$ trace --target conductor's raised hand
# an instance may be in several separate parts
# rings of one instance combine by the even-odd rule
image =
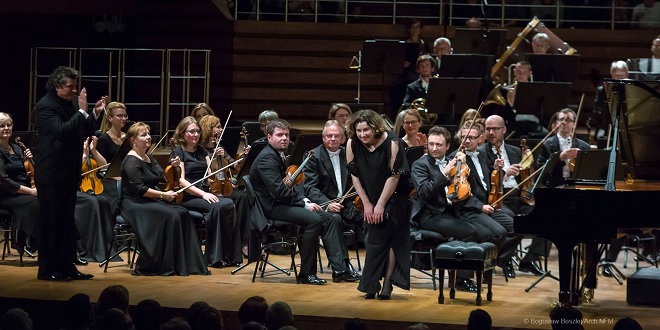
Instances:
[[[87,96],[86,88],[82,88],[78,94],[78,105],[79,109],[81,109],[85,111],[88,111],[88,107]]]

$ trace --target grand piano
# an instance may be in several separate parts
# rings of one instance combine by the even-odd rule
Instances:
[[[522,215],[514,217],[514,229],[516,233],[531,234],[547,239],[554,243],[558,250],[560,288],[558,301],[575,305],[579,303],[579,281],[572,266],[579,263],[573,260],[573,251],[578,243],[616,238],[618,230],[624,228],[660,228],[660,218],[657,204],[660,200],[660,153],[657,148],[660,144],[660,82],[605,79],[605,88],[615,129],[612,141],[619,141],[618,148],[611,148],[607,170],[607,176],[602,186],[597,189],[538,188],[534,192],[536,203],[533,211],[527,215]],[[615,182],[615,171],[617,167],[622,168],[629,182]]]

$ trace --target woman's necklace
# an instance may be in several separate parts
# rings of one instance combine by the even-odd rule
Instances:
[[[9,144],[5,145],[4,143],[0,143],[0,149],[1,149],[5,151],[10,152],[12,149],[10,145]]]

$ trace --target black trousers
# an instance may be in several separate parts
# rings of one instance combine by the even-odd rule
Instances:
[[[80,238],[78,231],[75,224],[75,209],[77,196],[77,192],[79,188],[77,184],[54,185],[46,184],[41,184],[37,182],[38,197],[40,209],[40,217],[38,225],[38,234],[39,250],[38,261],[40,274],[50,271],[68,271],[77,258],[76,253],[76,240]]]
[[[317,262],[316,258],[319,246],[318,241],[319,235],[322,239],[331,265],[335,271],[342,271],[346,269],[345,261],[348,257],[347,249],[343,243],[342,237],[343,233],[343,223],[340,215],[326,212],[312,212],[302,207],[281,204],[274,207],[269,218],[273,220],[287,222],[299,225],[303,228],[302,240],[300,244],[301,266],[300,275],[314,275],[317,271]]]

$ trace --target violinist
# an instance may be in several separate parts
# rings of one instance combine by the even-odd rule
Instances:
[[[230,198],[216,196],[209,191],[207,180],[203,180],[185,190],[182,204],[185,208],[199,212],[204,215],[208,234],[205,251],[208,264],[216,268],[240,264],[242,260],[241,253],[240,224],[236,224],[234,204]],[[210,160],[209,155],[205,148],[198,144],[200,140],[201,130],[199,124],[191,115],[182,119],[176,128],[173,139],[176,146],[170,156],[171,160],[177,157],[181,160],[179,166],[181,175],[179,181],[180,187],[186,187],[205,176]]]
[[[316,274],[316,257],[319,245],[318,238],[322,238],[333,271],[343,275],[347,270],[344,260],[348,259],[348,253],[342,241],[343,235],[343,226],[341,216],[323,211],[319,205],[306,198],[299,187],[290,187],[284,184],[285,172],[284,154],[289,145],[289,123],[283,120],[277,119],[269,122],[266,128],[268,144],[256,158],[250,170],[250,177],[256,196],[261,204],[266,217],[273,220],[297,224],[304,228],[300,246],[301,264],[298,283],[317,285],[325,284],[326,280],[318,278]],[[267,224],[254,222],[254,227],[258,230],[264,230]]]
[[[12,239],[21,254],[26,247],[29,251],[36,251],[37,221],[39,217],[39,207],[36,188],[31,186],[31,179],[26,170],[25,161],[33,156],[29,149],[23,150],[17,145],[10,142],[13,131],[13,120],[9,114],[0,111],[0,208],[8,211],[12,214],[11,229]]]
[[[199,123],[201,130],[201,136],[199,144],[211,155],[216,154],[211,160],[211,166],[210,170],[214,171],[220,168],[221,163],[229,164],[235,161],[225,150],[222,146],[215,150],[218,138],[222,133],[222,128],[220,119],[213,115],[208,115],[203,117]],[[238,222],[240,233],[241,251],[244,256],[247,256],[248,252],[247,248],[248,244],[248,239],[251,233],[250,222],[250,212],[248,200],[244,190],[234,187],[228,197],[233,201],[236,211],[236,218]],[[242,162],[234,164],[233,168],[236,172],[240,171]],[[250,146],[247,146],[243,151],[243,155],[247,156]],[[219,160],[224,158],[225,162]]]
[[[313,155],[303,169],[305,194],[311,201],[320,205],[324,205],[327,212],[339,214],[345,223],[355,224],[355,228],[363,228],[363,214],[357,210],[353,203],[354,197],[341,199],[345,195],[353,192],[350,175],[347,169],[345,147],[340,146],[345,134],[344,127],[336,120],[327,120],[322,133],[322,144],[313,150]],[[351,282],[359,280],[360,276],[351,264],[347,257],[344,261],[347,271],[342,274],[333,273],[333,281],[338,282],[343,280]],[[364,235],[358,234],[358,240]],[[358,244],[357,240],[354,244]]]
[[[107,106],[101,124],[101,130],[102,134],[98,139],[96,146],[99,155],[92,155],[100,167],[113,159],[115,154],[118,152],[126,137],[126,135],[123,130],[128,120],[127,110],[124,104],[119,102],[110,102]],[[116,180],[121,179],[118,177],[103,177],[102,182],[104,187],[102,195],[107,198],[111,205],[113,214],[116,213],[118,193]]]
[[[263,132],[264,136],[256,140],[252,143],[263,142],[268,142],[267,137],[267,133],[266,129],[269,122],[279,119],[277,112],[273,110],[265,110],[259,114],[258,119],[260,126],[262,132]],[[290,156],[295,148],[295,143],[289,140],[289,145],[285,152],[286,157]]]
[[[450,158],[458,157],[462,159],[464,153],[466,162],[470,170],[468,180],[470,184],[472,195],[465,200],[453,204],[459,215],[468,217],[473,224],[485,227],[489,230],[493,238],[493,242],[498,246],[499,255],[497,265],[503,268],[509,278],[512,273],[512,265],[509,270],[506,264],[509,264],[517,246],[517,243],[508,241],[507,234],[513,232],[513,218],[502,211],[494,209],[488,202],[488,194],[490,190],[490,172],[488,171],[487,156],[485,153],[477,151],[477,146],[480,133],[478,128],[474,126],[470,127],[471,121],[466,122],[461,130],[464,142],[464,152],[459,150],[451,154]]]
[[[134,230],[138,236],[141,247],[134,274],[139,275],[170,275],[209,274],[202,252],[199,246],[196,230],[187,208],[170,203],[177,197],[176,191],[162,191],[157,187],[165,181],[163,169],[147,151],[151,145],[150,127],[142,122],[137,122],[128,129],[126,138],[130,141],[132,148],[124,159],[121,168],[122,188],[121,213]],[[172,166],[179,166],[180,160],[176,158],[172,160]]]
[[[411,176],[413,184],[417,192],[417,197],[413,202],[411,217],[413,222],[423,229],[437,232],[445,236],[468,242],[483,242],[492,240],[492,234],[487,228],[471,222],[469,218],[459,215],[448,201],[446,191],[451,179],[450,172],[456,166],[457,158],[447,159],[446,154],[449,148],[450,134],[444,127],[434,126],[429,130],[428,139],[428,154],[414,162],[411,167]],[[478,286],[470,280],[471,272],[465,274],[459,273],[456,285],[457,289],[470,292],[476,292]]]
[[[365,242],[366,254],[362,277],[358,290],[365,293],[364,299],[390,299],[394,285],[405,290],[409,290],[410,282],[410,233],[409,214],[406,206],[410,189],[408,177],[409,169],[404,153],[403,143],[397,138],[388,135],[385,122],[379,114],[371,110],[362,110],[355,113],[349,129],[350,139],[347,144],[347,162],[354,186],[364,206],[364,219],[367,224]],[[382,286],[379,282],[383,278]]]

